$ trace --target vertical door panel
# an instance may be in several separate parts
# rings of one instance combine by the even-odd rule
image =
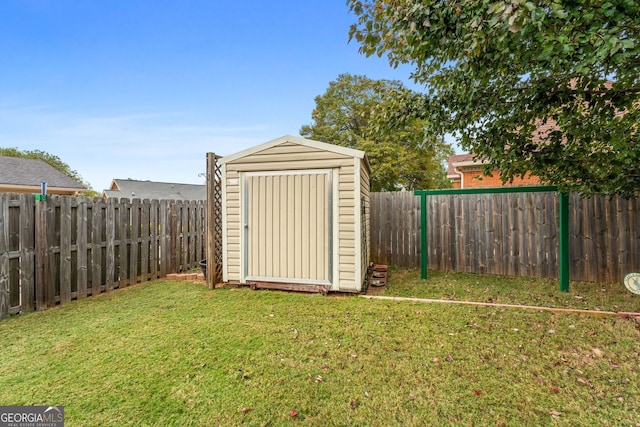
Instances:
[[[331,231],[331,171],[284,172],[279,174],[246,174],[245,179],[245,217],[246,221],[245,236],[245,251],[246,279],[251,280],[279,281],[305,283],[331,283],[330,245]]]

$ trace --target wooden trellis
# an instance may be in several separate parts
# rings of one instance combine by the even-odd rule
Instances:
[[[222,281],[222,193],[222,172],[220,164],[218,160],[221,156],[216,156],[215,153],[207,153],[207,259],[207,283],[210,288],[214,288],[216,284]]]

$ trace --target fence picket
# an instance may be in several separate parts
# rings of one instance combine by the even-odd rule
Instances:
[[[76,245],[76,281],[77,285],[76,298],[81,300],[87,296],[88,266],[87,258],[88,254],[88,214],[87,199],[83,197],[77,199],[77,206],[76,210],[77,220]]]
[[[9,200],[8,195],[0,195],[0,319],[6,318],[9,314],[10,300],[9,253]]]
[[[133,199],[131,203],[130,212],[130,226],[129,230],[130,234],[129,257],[129,278],[128,285],[132,286],[137,284],[139,255],[140,233],[140,199]]]
[[[60,201],[60,251],[60,276],[59,287],[60,303],[65,304],[71,300],[71,221],[71,198],[61,198]]]
[[[21,310],[26,312],[35,310],[35,297],[34,293],[35,289],[34,238],[34,229],[35,225],[34,220],[34,201],[33,197],[20,197],[20,235],[19,239],[20,255],[19,265],[20,270]]]

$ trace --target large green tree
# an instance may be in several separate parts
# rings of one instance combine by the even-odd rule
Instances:
[[[439,188],[451,186],[446,177],[443,164],[452,152],[451,147],[442,139],[429,134],[424,119],[414,118],[395,123],[392,127],[387,120],[393,99],[411,97],[417,95],[398,81],[375,80],[362,76],[343,74],[330,83],[325,93],[315,98],[316,106],[312,113],[313,124],[301,126],[300,134],[305,137],[365,151],[370,160],[372,169],[371,186],[372,191],[390,191],[402,189]]]
[[[77,171],[72,169],[68,164],[63,161],[56,155],[40,150],[24,150],[22,151],[13,147],[4,148],[0,146],[0,156],[25,158],[30,159],[41,160],[53,167],[64,174],[80,183],[91,190],[87,194],[98,194],[92,190],[90,185],[86,183]]]
[[[577,191],[584,195],[596,193],[634,197],[640,194],[640,149],[638,125],[640,114],[640,3],[633,0],[590,0],[567,2],[548,0],[469,0],[465,1],[401,0],[348,0],[351,10],[358,16],[349,36],[360,44],[361,53],[386,55],[393,66],[408,62],[414,67],[413,79],[426,87],[422,96],[404,100],[394,118],[401,121],[409,117],[426,117],[433,131],[439,133],[451,132],[458,137],[463,148],[490,162],[488,169],[499,168],[505,181],[529,171],[566,191]]]

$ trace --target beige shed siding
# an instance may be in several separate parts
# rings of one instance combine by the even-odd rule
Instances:
[[[223,168],[223,193],[227,195],[223,199],[223,232],[223,258],[225,261],[223,264],[223,281],[234,283],[240,283],[240,204],[239,185],[236,184],[239,180],[239,174],[234,171],[228,171]]]
[[[362,264],[368,250],[369,238],[363,239],[360,225],[362,221],[360,206],[364,202],[368,215],[369,203],[369,170],[367,161],[349,154],[354,150],[347,150],[340,147],[324,149],[315,141],[296,143],[302,138],[284,137],[229,157],[227,161],[223,161],[223,176],[227,201],[223,202],[224,256],[224,280],[233,283],[243,283],[246,273],[258,271],[262,275],[276,278],[299,277],[315,280],[325,278],[327,261],[324,254],[333,253],[331,281],[334,290],[359,292],[367,266]],[[300,185],[313,188],[313,173],[304,178],[294,172],[303,170],[310,171],[331,170],[333,206],[332,236],[333,244],[332,250],[328,251],[329,242],[313,245],[310,241],[324,241],[328,230],[313,225],[326,224],[326,206],[322,207],[325,200],[310,198],[301,210],[305,212],[315,212],[316,216],[295,217],[290,209],[289,201],[282,198],[292,180],[301,179]],[[256,192],[258,196],[271,186],[273,194],[263,200],[251,201],[265,214],[250,216],[251,221],[258,221],[257,227],[266,231],[257,238],[265,240],[251,245],[261,252],[248,257],[259,264],[245,267],[242,253],[245,243],[243,233],[243,202],[246,189],[242,184],[250,177],[257,180],[250,185],[264,185],[264,190]],[[303,238],[287,230],[290,223],[294,228],[309,229],[308,242],[296,241]],[[286,255],[280,256],[278,248],[286,248]],[[299,256],[299,262],[287,262]],[[320,185],[316,176],[315,186]],[[368,230],[368,216],[365,222]]]
[[[338,206],[338,218],[339,258],[338,272],[340,283],[340,290],[356,291],[360,288],[357,282],[356,265],[355,259],[356,255],[356,219],[354,213],[354,209],[355,205],[354,201],[356,185],[354,181],[355,175],[354,158],[349,158],[350,166],[340,167]]]
[[[360,191],[364,206],[364,224],[361,225],[363,231],[365,235],[365,240],[362,244],[361,259],[361,266],[363,278],[366,272],[369,262],[374,261],[370,259],[370,236],[371,238],[370,229],[370,172],[369,167],[365,160],[361,160],[362,166],[360,170]]]

